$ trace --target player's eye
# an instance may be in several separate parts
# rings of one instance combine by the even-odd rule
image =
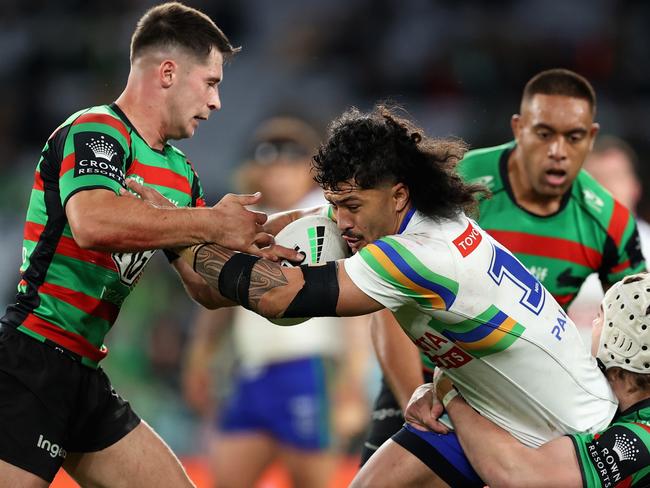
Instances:
[[[551,136],[552,135],[550,131],[546,130],[538,130],[537,132],[537,136],[542,140],[548,140]]]
[[[583,140],[584,136],[583,134],[570,134],[567,136],[568,142],[569,142],[573,144],[577,143]]]

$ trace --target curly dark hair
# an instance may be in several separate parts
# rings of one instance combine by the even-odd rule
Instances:
[[[417,210],[432,218],[451,217],[460,210],[471,211],[475,210],[477,193],[487,193],[487,189],[481,185],[466,184],[455,170],[457,163],[461,160],[468,148],[467,144],[459,139],[436,139],[425,136],[422,130],[410,120],[397,114],[397,109],[378,104],[372,112],[365,114],[354,108],[349,109],[330,124],[328,140],[320,147],[312,162],[315,179],[322,188],[328,190],[339,190],[341,184],[352,180],[361,189],[371,189],[385,183],[404,183],[409,189],[412,204]]]

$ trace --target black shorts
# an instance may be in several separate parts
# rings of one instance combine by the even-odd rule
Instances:
[[[364,465],[370,457],[385,441],[389,439],[403,427],[405,421],[400,407],[385,379],[382,376],[381,388],[375,402],[371,416],[371,423],[366,437],[361,455],[360,466]],[[425,382],[430,382],[432,377],[432,373],[424,372]]]
[[[101,450],[115,443],[140,424],[140,419],[132,410],[128,402],[121,398],[113,389],[108,378],[101,368],[93,369],[83,365],[69,353],[59,348],[41,342],[9,326],[0,324],[0,459],[30,472],[48,481],[52,480],[63,463],[68,452],[91,452]]]

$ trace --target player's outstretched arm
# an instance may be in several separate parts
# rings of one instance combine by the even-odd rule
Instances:
[[[482,480],[492,488],[505,487],[538,487],[559,486],[569,488],[583,486],[581,473],[572,441],[566,436],[554,440],[536,449],[525,446],[504,430],[481,415],[466,403],[461,396],[455,396],[446,406],[446,411],[452,420],[456,434],[466,455]],[[443,397],[451,386],[441,388],[442,381],[438,384],[438,396]]]
[[[216,242],[233,249],[259,254],[261,246],[272,242],[272,237],[264,232],[262,226],[266,220],[265,214],[248,210],[244,206],[255,204],[260,195],[227,195],[212,208],[175,208],[172,204],[164,205],[156,204],[156,199],[165,198],[156,191],[129,180],[127,185],[144,198],[131,198],[118,195],[108,189],[88,189],[74,194],[67,202],[65,210],[75,241],[82,248],[112,252],[127,252],[184,246],[204,242]]]
[[[215,244],[193,246],[178,251],[182,257],[201,277],[224,297],[268,318],[334,316],[351,316],[368,314],[384,307],[361,291],[351,280],[340,263],[346,261],[332,262],[319,266],[282,267],[279,263],[230,250]]]

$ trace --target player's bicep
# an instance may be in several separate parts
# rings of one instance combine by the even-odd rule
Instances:
[[[64,210],[73,235],[78,244],[82,246],[86,238],[85,234],[92,231],[93,225],[88,225],[96,223],[98,214],[103,208],[110,212],[117,196],[110,190],[102,188],[90,189],[84,191],[80,191],[71,196],[66,205]]]
[[[345,270],[344,259],[338,264],[338,277],[339,295],[336,310],[338,316],[352,316],[363,315],[377,311],[385,308],[381,304],[369,296],[358,287],[355,284]]]

